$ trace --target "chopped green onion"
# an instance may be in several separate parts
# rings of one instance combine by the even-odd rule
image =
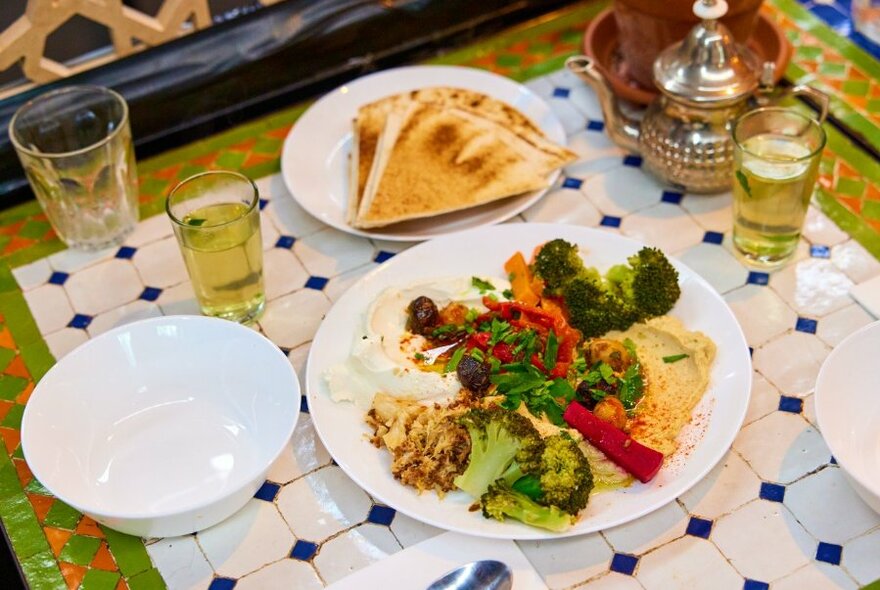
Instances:
[[[456,370],[459,363],[463,357],[466,349],[462,346],[455,350],[451,358],[446,365],[444,372],[445,373],[451,372]]]
[[[472,276],[472,286],[476,287],[480,292],[482,294],[491,291],[496,290],[493,284],[485,280],[478,278],[480,277]]]
[[[681,354],[673,355],[662,357],[663,362],[669,364],[677,362],[686,358],[689,358],[689,354],[683,353]]]

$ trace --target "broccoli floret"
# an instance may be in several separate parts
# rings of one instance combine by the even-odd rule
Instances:
[[[593,484],[592,472],[588,460],[573,439],[566,433],[561,433],[544,439],[545,448],[542,454],[542,464],[540,474],[540,485],[543,495],[537,500],[542,504],[553,505],[574,516],[586,507]]]
[[[528,419],[519,414],[498,408],[488,409],[473,409],[459,418],[459,422],[468,430],[471,442],[471,448],[467,466],[464,472],[454,479],[455,485],[475,498],[480,498],[493,483],[502,478],[513,479],[539,468],[544,445],[539,433]]]
[[[678,281],[678,273],[666,257],[659,249],[645,247],[635,255],[628,258],[629,265],[618,265],[611,268],[606,275],[610,290],[631,303],[633,307],[639,311],[639,319],[662,315],[670,311],[678,299],[681,293]]]
[[[598,277],[598,273],[593,269],[586,268],[578,252],[577,246],[562,239],[555,239],[542,246],[535,258],[534,273],[544,281],[545,292],[552,295],[561,293],[563,286],[576,277],[583,276],[591,278]]]
[[[483,513],[486,518],[494,518],[498,520],[503,520],[507,517],[518,520],[526,524],[558,532],[566,530],[572,525],[574,518],[570,515],[555,506],[545,506],[537,503],[524,494],[513,490],[507,483],[502,480],[490,486],[480,499]]]
[[[578,278],[569,282],[563,290],[563,295],[569,314],[570,323],[581,332],[585,338],[600,336],[611,330],[625,330],[639,319],[639,315],[635,308],[627,302],[606,289],[602,283],[584,278]]]

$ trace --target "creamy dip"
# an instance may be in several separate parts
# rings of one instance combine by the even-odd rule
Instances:
[[[365,409],[369,408],[375,394],[380,391],[395,397],[408,398],[442,403],[451,400],[462,388],[455,372],[445,373],[421,368],[414,360],[415,353],[422,352],[426,345],[426,338],[411,333],[406,329],[408,304],[418,296],[428,296],[441,309],[453,301],[486,312],[482,303],[483,294],[472,284],[472,276],[434,280],[405,287],[387,289],[371,304],[361,326],[356,328],[350,354],[346,361],[328,369],[325,375],[333,401],[350,401]],[[501,299],[501,292],[510,287],[508,280],[494,277],[479,277],[493,284],[496,290],[492,292]]]

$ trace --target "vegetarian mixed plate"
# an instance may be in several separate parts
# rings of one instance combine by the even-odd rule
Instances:
[[[651,485],[673,456],[682,454],[681,435],[710,384],[717,344],[701,331],[691,330],[670,313],[682,294],[679,272],[660,250],[644,247],[602,270],[586,264],[590,257],[572,240],[558,238],[541,241],[532,251],[510,251],[496,276],[469,273],[399,286],[389,285],[378,291],[355,329],[350,352],[325,365],[317,379],[338,407],[353,407],[368,429],[358,435],[385,456],[381,463],[398,484],[482,518],[507,522],[512,520],[559,534],[575,526],[599,495]],[[333,453],[336,438],[351,435],[332,432],[323,414],[318,428]],[[348,470],[365,475],[364,467],[347,462]],[[492,228],[501,233],[516,230]]]

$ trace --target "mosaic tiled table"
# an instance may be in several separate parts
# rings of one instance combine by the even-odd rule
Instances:
[[[880,520],[849,489],[815,425],[812,390],[819,366],[833,346],[872,318],[847,295],[851,286],[880,274],[880,164],[837,130],[831,129],[817,192],[795,261],[772,275],[747,269],[732,255],[730,197],[681,195],[654,182],[640,170],[640,160],[617,149],[604,134],[601,114],[592,92],[560,69],[563,58],[577,50],[584,26],[604,5],[582,4],[433,61],[489,68],[525,82],[555,108],[580,158],[545,198],[513,222],[554,221],[600,228],[641,239],[681,258],[722,293],[741,322],[754,356],[753,396],[743,429],[726,457],[702,482],[675,502],[628,525],[572,539],[519,544],[550,588],[628,589],[707,588],[856,588],[880,577]],[[303,107],[297,107],[140,164],[143,221],[122,248],[87,254],[63,249],[34,203],[0,214],[0,431],[6,452],[0,452],[0,516],[31,588],[139,589],[168,588],[320,588],[358,569],[440,532],[374,502],[336,467],[316,436],[305,405],[292,442],[254,499],[229,520],[194,536],[141,540],[103,528],[56,499],[34,479],[22,457],[18,433],[22,412],[35,380],[73,347],[119,323],[162,314],[198,313],[170,225],[160,212],[163,194],[179,179],[206,168],[235,168],[259,179],[268,308],[258,327],[287,353],[301,376],[313,334],[329,307],[356,279],[410,245],[355,238],[322,225],[296,206],[277,173],[281,142]],[[784,25],[797,49],[787,76],[835,90],[834,113],[870,145],[880,144],[880,65],[792,0],[776,0],[765,9]]]

